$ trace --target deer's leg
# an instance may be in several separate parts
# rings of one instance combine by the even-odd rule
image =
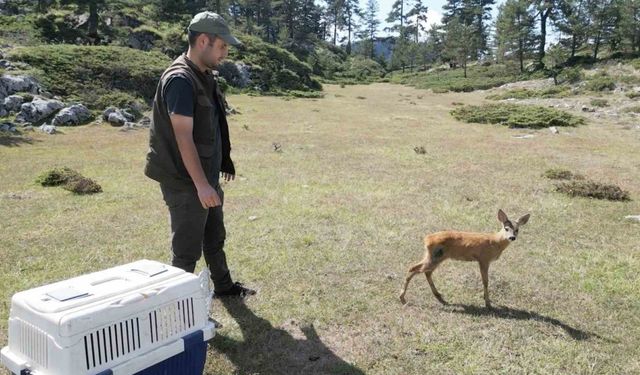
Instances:
[[[411,266],[408,271],[404,284],[399,297],[400,301],[404,304],[406,304],[405,296],[407,289],[409,283],[414,276],[420,273],[423,273],[432,266],[432,262],[431,258],[426,258],[421,261]]]
[[[485,304],[487,308],[491,308],[491,304],[489,299],[488,286],[488,273],[489,263],[487,262],[479,262],[482,280],[483,283],[484,295]]]
[[[430,286],[432,292],[436,298],[441,304],[446,305],[447,303],[443,298],[442,296],[437,290],[435,286],[431,277],[433,272],[434,271],[436,267],[433,267],[433,268],[425,272],[425,275]]]
[[[406,304],[405,293],[406,295],[407,288],[409,283],[414,276],[420,272],[416,270],[414,270],[415,266],[414,266],[412,267],[411,267],[408,273],[406,278],[402,289],[399,298],[402,304]]]

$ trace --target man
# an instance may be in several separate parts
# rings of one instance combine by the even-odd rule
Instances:
[[[235,170],[230,154],[229,133],[222,96],[213,71],[228,54],[229,45],[240,45],[239,40],[232,36],[225,21],[217,13],[201,12],[193,18],[188,28],[189,49],[187,53],[177,58],[161,77],[155,96],[150,134],[150,144],[145,171],[147,176],[159,182],[163,197],[169,209],[172,234],[172,265],[191,273],[203,252],[214,284],[214,297],[243,296],[256,292],[232,281],[223,247],[226,234],[223,219],[222,205],[224,200],[224,194],[219,184],[220,174],[227,182],[235,179]]]

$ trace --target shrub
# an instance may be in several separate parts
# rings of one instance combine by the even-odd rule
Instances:
[[[572,173],[571,171],[559,168],[554,168],[548,170],[544,172],[543,176],[550,179],[563,180],[569,180],[574,178],[578,179],[582,179],[582,177],[583,176]]]
[[[36,182],[43,186],[57,186],[62,185],[73,179],[81,177],[81,175],[76,171],[66,167],[49,170],[41,174],[36,180]]]
[[[149,100],[154,96],[159,77],[170,63],[169,57],[156,52],[146,52],[122,47],[100,46],[50,45],[43,45],[36,47],[22,47],[13,50],[10,55],[13,60],[26,62],[41,72],[35,75],[52,94],[65,96],[74,101],[81,101],[92,109],[103,109],[104,102],[99,99],[115,91],[125,92],[132,97]]]
[[[608,100],[604,99],[591,99],[590,103],[592,106],[599,107],[606,107],[610,104],[608,104]]]
[[[587,90],[597,92],[608,90],[613,90],[616,86],[614,79],[603,73],[604,74],[599,74],[593,77],[588,80],[586,86],[585,86]]]
[[[584,119],[559,110],[539,106],[499,103],[501,104],[490,104],[479,106],[467,106],[458,108],[451,111],[452,116],[461,121],[472,123],[481,123],[500,124],[508,126],[512,128],[543,128],[553,126],[576,126],[584,123]]]
[[[501,94],[495,94],[487,96],[487,99],[494,100],[517,99],[542,98],[560,98],[569,96],[569,87],[562,85],[560,86],[555,86],[540,90],[532,90],[524,88],[516,89],[507,91]]]
[[[574,84],[579,82],[584,79],[584,73],[580,67],[576,67],[572,68],[563,69],[558,76],[558,81],[561,83],[565,83]]]
[[[640,97],[640,92],[636,91],[632,92],[630,92],[626,94],[627,97],[631,99],[635,99]]]
[[[64,189],[80,195],[97,193],[102,192],[101,186],[91,179],[83,177],[73,179],[63,185]]]
[[[605,199],[615,201],[626,201],[630,200],[628,192],[624,191],[618,186],[600,183],[589,180],[584,180],[580,181],[574,180],[572,181],[556,184],[556,191],[561,192],[573,197],[579,196],[582,197],[588,197],[598,199]]]
[[[623,108],[623,111],[629,113],[640,113],[640,106],[633,106],[629,107]]]

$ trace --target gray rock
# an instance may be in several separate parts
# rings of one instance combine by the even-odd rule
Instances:
[[[51,135],[56,133],[56,127],[52,125],[44,124],[43,125],[39,127],[39,129],[40,131]]]
[[[145,116],[143,116],[138,123],[139,126],[142,127],[146,128],[150,127],[151,121],[151,120],[149,117]]]
[[[219,75],[227,81],[231,85],[235,87],[244,88],[251,84],[251,67],[241,62],[236,63],[231,61],[223,61],[218,68]]]
[[[6,60],[2,59],[4,60],[0,60],[0,68],[7,69],[5,70],[9,70],[13,67],[10,61]]]
[[[21,108],[22,103],[23,105],[24,100],[21,96],[15,95],[11,95],[7,97],[6,97],[0,107],[4,107],[5,110],[10,113],[19,111]]]
[[[560,133],[559,132],[557,128],[558,127],[553,126],[551,127],[549,127],[549,131],[550,129],[551,133],[556,134]]]
[[[103,120],[115,126],[122,126],[126,123],[135,121],[135,116],[125,110],[120,109],[113,107],[108,107],[103,113]]]
[[[34,130],[33,126],[29,125],[25,126],[23,128],[24,131],[32,131]]]
[[[624,217],[626,218],[624,219],[638,222],[640,222],[640,215],[628,215]]]
[[[4,117],[8,115],[8,113],[4,108],[0,106],[0,117]]]
[[[0,131],[6,132],[10,131],[11,127],[11,125],[7,123],[4,123],[0,124]]]
[[[49,100],[38,98],[34,98],[33,102],[22,104],[20,111],[16,117],[16,121],[20,122],[35,123],[44,120],[65,106],[62,102],[55,100]]]
[[[58,126],[72,126],[84,124],[90,120],[92,116],[91,113],[87,107],[81,104],[75,104],[61,110],[54,118],[51,125]]]
[[[34,78],[26,76],[21,76],[3,75],[0,79],[0,99],[3,99],[8,96],[18,92],[23,92],[38,93],[39,89],[39,85]]]
[[[127,123],[127,119],[119,112],[113,112],[108,116],[107,123],[108,121],[111,125],[118,126],[122,126],[126,124]]]

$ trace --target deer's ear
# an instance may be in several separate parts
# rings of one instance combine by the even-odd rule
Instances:
[[[519,226],[523,225],[527,223],[530,217],[530,214],[527,214],[518,219],[518,226]]]
[[[508,219],[507,215],[500,209],[499,208],[498,215],[498,220],[502,223],[506,222]]]

